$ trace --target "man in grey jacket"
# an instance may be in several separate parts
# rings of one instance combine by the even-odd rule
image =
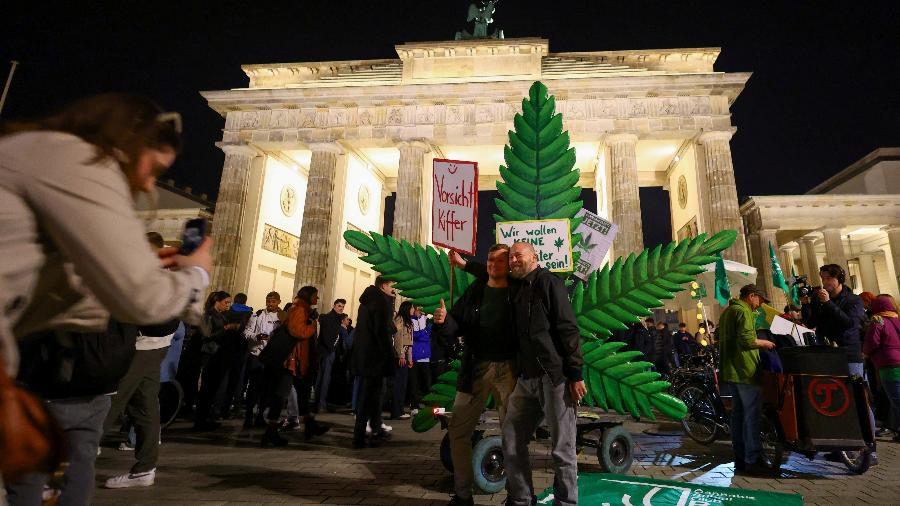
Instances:
[[[576,405],[586,393],[582,372],[582,359],[578,326],[562,280],[537,264],[537,254],[530,244],[516,242],[510,249],[509,262],[514,291],[512,296],[518,342],[517,362],[519,377],[515,389],[509,398],[506,416],[502,426],[508,497],[507,504],[521,506],[533,505],[534,495],[528,448],[530,439],[543,417],[550,427],[554,473],[555,505],[577,505]]]

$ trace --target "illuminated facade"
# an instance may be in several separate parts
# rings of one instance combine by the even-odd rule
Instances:
[[[781,308],[786,302],[784,292],[772,287],[772,272],[768,244],[772,244],[779,256],[779,263],[787,277],[792,272],[808,275],[812,284],[819,284],[818,268],[827,263],[838,263],[848,272],[847,283],[857,293],[864,290],[876,293],[889,293],[899,298],[898,277],[900,273],[900,148],[882,148],[874,151],[803,195],[771,196],[754,196],[746,200],[740,208],[746,226],[751,262],[759,271],[758,283],[765,286],[776,307]]]
[[[614,255],[643,250],[642,221],[638,195],[639,186],[661,186],[670,190],[673,235],[677,238],[728,228],[742,230],[729,142],[734,132],[729,109],[742,90],[750,74],[716,72],[713,68],[719,48],[559,53],[550,53],[547,39],[524,38],[410,43],[396,46],[398,59],[247,65],[242,67],[250,80],[248,88],[203,92],[209,106],[226,118],[222,140],[218,145],[226,154],[213,231],[216,240],[214,288],[248,292],[251,304],[260,305],[265,293],[275,288],[284,295],[307,283],[319,287],[324,308],[336,297],[347,298],[351,315],[361,290],[373,281],[373,272],[341,238],[347,228],[381,232],[384,218],[384,197],[396,191],[393,236],[428,244],[430,236],[431,161],[434,157],[478,161],[481,190],[494,189],[512,121],[532,81],[541,80],[553,94],[576,151],[581,186],[597,191],[599,213],[620,225]],[[744,263],[748,262],[743,234],[725,257]]]

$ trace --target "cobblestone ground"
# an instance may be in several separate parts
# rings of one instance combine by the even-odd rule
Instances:
[[[452,479],[439,460],[440,427],[423,434],[413,433],[408,422],[395,421],[392,441],[377,449],[351,450],[349,446],[352,430],[352,416],[335,412],[318,417],[333,429],[314,443],[305,443],[301,432],[286,434],[292,443],[287,448],[262,450],[258,445],[261,429],[242,431],[238,422],[230,422],[214,433],[191,434],[186,423],[177,423],[164,434],[156,483],[154,487],[118,490],[97,489],[94,505],[165,505],[353,504],[416,505],[446,504],[452,489]],[[849,475],[844,466],[792,453],[779,478],[750,478],[734,475],[728,440],[705,447],[686,438],[676,424],[626,423],[638,446],[630,474],[704,484],[802,494],[806,505],[900,504],[900,445],[883,439],[878,448],[879,464],[861,476]],[[110,476],[129,470],[134,453],[115,450],[111,441],[97,461],[98,484]],[[552,484],[552,463],[546,443],[532,443],[535,486],[539,492]],[[579,458],[579,472],[601,472],[593,449],[587,447]],[[476,495],[476,504],[501,504],[504,495]]]

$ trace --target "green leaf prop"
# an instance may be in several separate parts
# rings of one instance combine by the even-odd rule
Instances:
[[[522,100],[522,112],[514,116],[515,131],[508,132],[509,143],[504,148],[504,158],[506,165],[499,168],[503,181],[497,181],[497,189],[502,198],[494,199],[500,213],[493,216],[497,222],[571,218],[582,208],[582,201],[578,200],[582,189],[578,186],[579,170],[573,169],[576,160],[575,149],[570,147],[568,132],[562,132],[562,114],[555,114],[555,99],[541,82],[535,82],[530,88],[528,97]]]
[[[426,312],[432,312],[439,304],[441,298],[450,304],[449,283],[450,269],[447,254],[430,246],[415,245],[373,232],[368,235],[358,231],[347,230],[344,234],[345,240],[354,247],[366,253],[361,259],[372,265],[375,270],[396,283],[395,287],[403,297],[412,299],[414,303],[423,305]],[[454,294],[457,299],[473,281],[474,277],[456,267],[455,272]]]
[[[572,297],[572,304],[583,340],[582,351],[584,359],[583,374],[587,388],[586,404],[607,410],[612,409],[621,414],[627,412],[636,417],[643,416],[655,421],[651,407],[672,418],[681,419],[687,414],[687,408],[680,400],[666,393],[671,384],[659,380],[660,374],[650,371],[650,363],[636,360],[642,356],[640,351],[617,352],[625,343],[604,341],[615,330],[626,330],[629,324],[639,322],[641,317],[652,315],[650,309],[662,306],[662,299],[670,299],[697,275],[704,271],[703,266],[714,261],[717,253],[731,245],[736,238],[736,232],[728,229],[708,239],[706,234],[661,246],[616,261],[611,268],[607,265],[601,271],[592,273],[585,284],[578,283]]]
[[[681,401],[665,393],[670,384],[659,380],[659,374],[649,370],[651,364],[640,360],[641,352],[618,352],[625,343],[606,342],[607,337],[650,314],[652,308],[661,307],[663,299],[670,299],[704,270],[702,266],[716,261],[715,255],[730,246],[736,239],[736,232],[727,230],[708,238],[705,234],[617,259],[612,265],[590,275],[586,283],[577,282],[571,300],[581,335],[588,405],[654,419],[654,410],[676,419],[684,418],[687,408]],[[574,170],[575,152],[569,145],[568,133],[562,132],[562,116],[555,113],[555,101],[543,84],[535,81],[523,103],[523,112],[514,117],[515,132],[509,132],[509,143],[504,149],[505,166],[499,167],[503,181],[496,183],[501,196],[496,202],[500,213],[493,216],[499,221],[569,218],[573,228],[579,224],[574,216],[581,207],[578,170]],[[441,298],[449,299],[449,267],[446,254],[429,247],[414,245],[375,233],[368,234],[348,230],[343,234],[348,243],[365,253],[362,259],[372,265],[376,271],[395,281],[401,294],[433,311]],[[451,370],[445,374],[424,399],[426,403],[452,410],[459,364],[455,361]],[[430,410],[421,410],[412,423],[417,432],[428,430],[437,423]],[[456,270],[456,293],[461,295],[473,280],[469,274]],[[573,233],[572,242],[577,243],[582,239]]]
[[[562,114],[555,114],[555,97],[549,95],[547,87],[539,81],[535,81],[529,89],[529,96],[522,100],[522,113],[517,113],[514,118],[514,131],[508,131],[509,143],[503,147],[506,166],[500,166],[499,170],[502,180],[497,182],[497,189],[502,198],[494,199],[500,213],[493,215],[496,222],[570,218],[570,230],[575,230],[582,221],[574,217],[584,203],[578,199],[582,191],[578,184],[580,173],[574,166],[576,161],[575,149],[570,146],[569,133],[562,131]],[[573,266],[577,264],[581,253],[576,251],[573,255]],[[571,241],[577,244],[580,240],[580,234],[572,234]]]
[[[637,255],[631,254],[626,259],[618,258],[611,267],[607,264],[602,270],[591,273],[586,283],[578,283],[572,297],[572,304],[582,336],[591,337],[597,334],[603,337],[611,336],[614,330],[626,330],[628,325],[652,314],[650,309],[661,307],[663,299],[671,299],[698,275],[704,271],[703,265],[715,262],[717,253],[728,247],[735,241],[737,234],[734,230],[725,230],[708,239],[706,234],[646,250]]]
[[[454,360],[449,365],[449,370],[437,378],[438,382],[432,385],[430,392],[422,398],[422,402],[428,406],[437,407],[442,407],[450,411],[452,411],[456,393],[456,386],[460,364],[460,360]],[[412,427],[415,432],[426,432],[436,425],[438,421],[434,416],[431,409],[420,409],[416,416],[412,418]]]

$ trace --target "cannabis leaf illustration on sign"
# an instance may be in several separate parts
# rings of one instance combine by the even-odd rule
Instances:
[[[558,252],[564,243],[564,242],[562,238],[557,238],[557,239],[554,243],[554,244],[557,248]]]

